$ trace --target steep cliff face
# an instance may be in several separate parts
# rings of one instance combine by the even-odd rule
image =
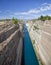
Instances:
[[[33,45],[36,50],[37,55],[38,59],[42,65],[42,63],[45,65],[51,65],[51,20],[47,20],[49,21],[39,21],[32,23],[28,24],[30,23],[27,23],[28,26],[27,27],[29,34],[33,42]],[[37,24],[38,24],[39,28],[38,30],[34,29],[34,25]],[[37,23],[38,22],[40,23]]]
[[[4,29],[4,30],[0,32],[0,43],[5,40],[13,33],[17,30],[17,27],[15,26],[13,26],[7,29]]]
[[[40,40],[39,46],[39,50],[40,56],[41,56],[43,61],[45,64],[46,65],[51,65],[51,25],[47,24],[49,25],[46,24],[43,28],[42,31],[41,42]]]
[[[22,42],[21,45],[20,44],[19,42],[20,42],[20,38],[21,38],[21,32],[20,32],[20,29],[15,26],[14,26],[0,33],[0,65],[15,65],[17,61],[16,60],[18,57],[19,56],[17,52],[19,51],[20,54],[21,54],[19,50],[20,49],[22,51]],[[19,45],[21,46],[19,47]],[[18,47],[20,48],[18,49]],[[21,56],[20,56],[21,59]],[[21,47],[21,48],[20,47]],[[19,62],[20,62],[20,61]]]

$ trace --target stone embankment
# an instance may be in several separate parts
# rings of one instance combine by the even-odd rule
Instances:
[[[23,49],[22,45],[23,47],[22,38],[22,34],[19,27],[18,27],[14,25],[10,27],[5,29],[0,32],[0,65],[21,65],[21,61],[22,55],[21,57],[22,53],[22,47]],[[20,41],[21,39],[21,43]],[[19,56],[20,56],[20,57],[19,58]],[[19,59],[20,59],[20,60],[19,61]]]

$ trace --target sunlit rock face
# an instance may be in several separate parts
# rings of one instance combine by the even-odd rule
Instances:
[[[28,23],[28,24],[27,28],[29,32],[30,36],[33,41],[35,40],[35,44],[33,44],[33,47],[35,45],[36,49],[38,52],[43,63],[43,64],[47,65],[51,65],[51,20],[42,21],[40,20],[35,21],[37,22],[30,23],[32,22]],[[33,30],[35,24],[36,26],[38,23],[38,28],[40,29],[37,30]]]
[[[41,56],[43,61],[45,64],[46,65],[51,65],[51,22],[49,21],[45,21],[43,28],[42,27],[42,32],[41,41],[39,45],[39,49],[40,55]]]

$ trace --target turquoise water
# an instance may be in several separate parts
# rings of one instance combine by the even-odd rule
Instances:
[[[24,41],[23,48],[23,52],[24,58],[23,56],[24,60],[24,65],[39,65],[38,62],[37,58],[34,51],[31,41],[29,37],[27,29],[25,23],[24,25]]]

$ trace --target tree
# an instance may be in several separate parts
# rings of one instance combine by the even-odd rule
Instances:
[[[18,23],[18,19],[15,19],[13,16],[12,21],[15,25],[16,24]]]
[[[48,16],[42,16],[42,15],[37,19],[40,20],[44,21],[47,20],[51,20],[51,16],[46,15]]]

